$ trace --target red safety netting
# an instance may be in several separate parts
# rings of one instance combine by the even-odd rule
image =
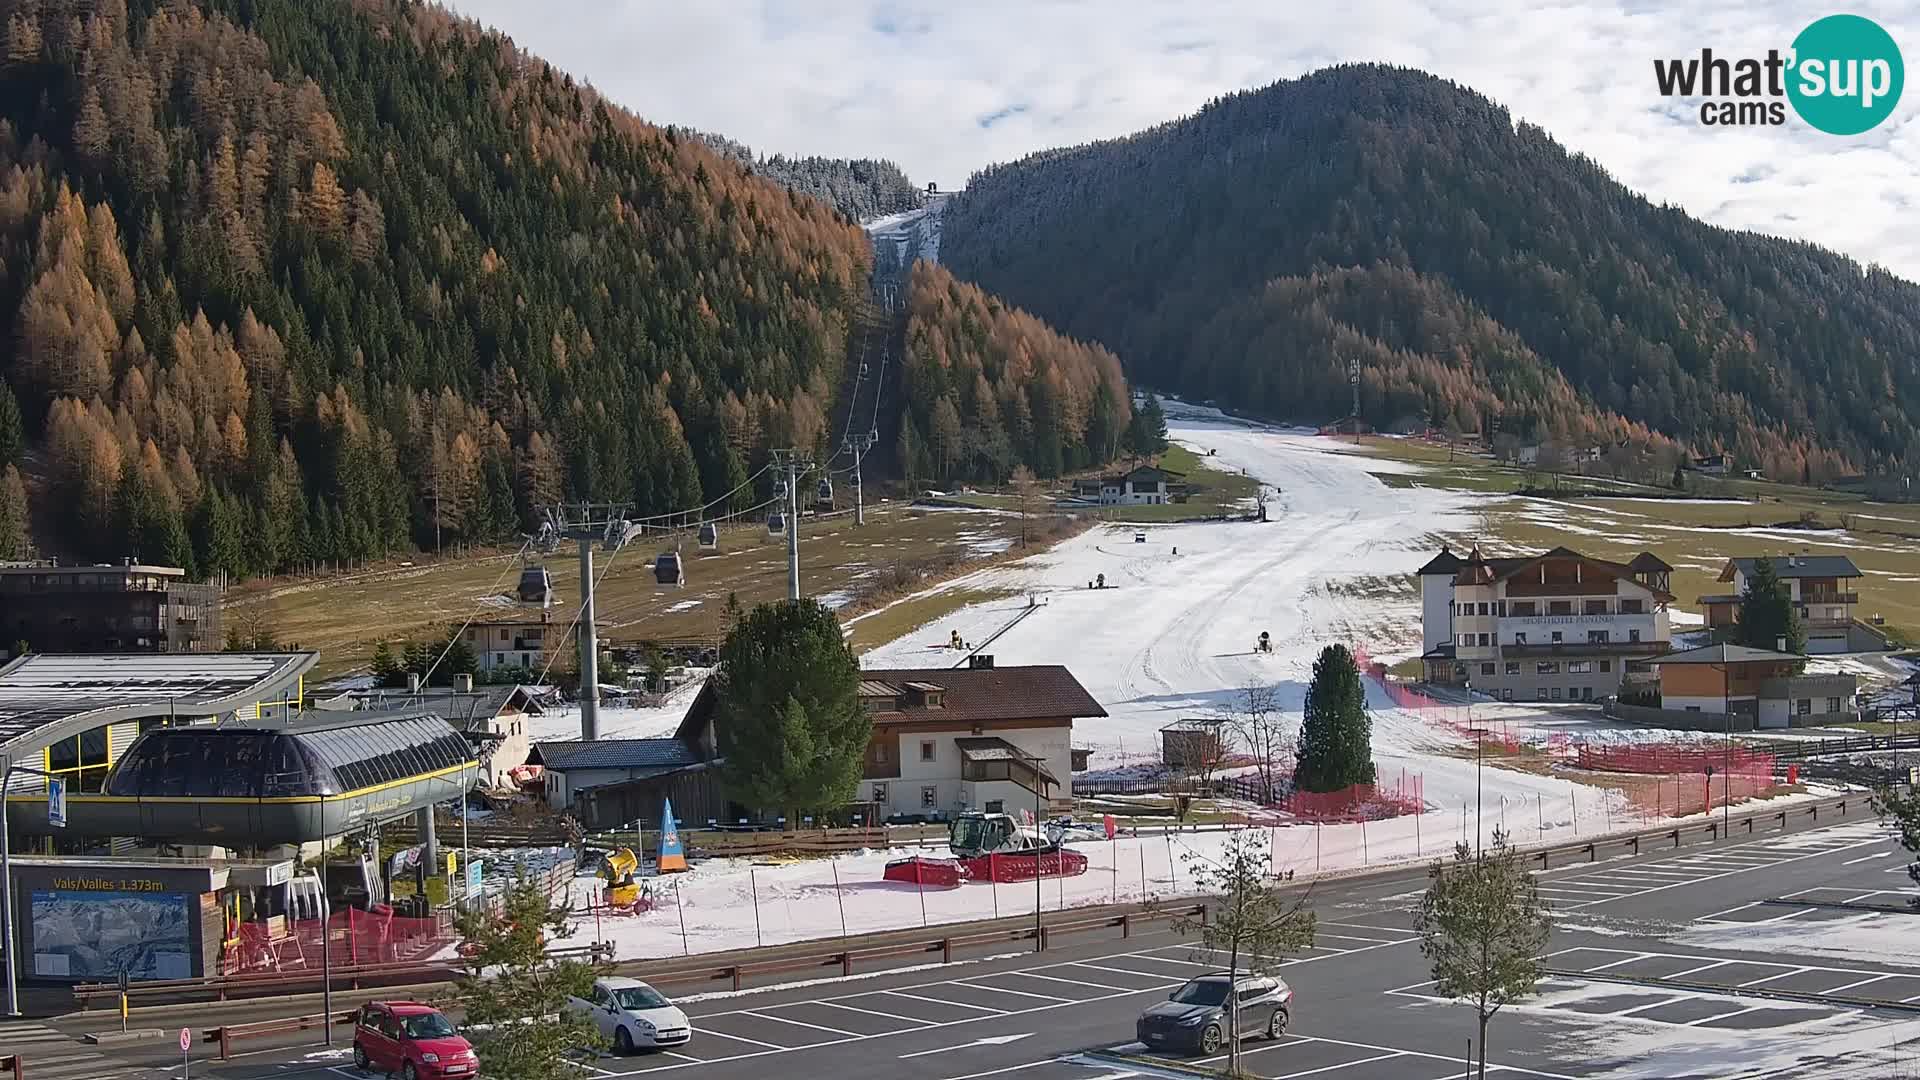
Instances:
[[[1517,751],[1521,743],[1510,733],[1506,719],[1475,718],[1471,704],[1441,700],[1388,676],[1383,665],[1375,663],[1364,646],[1356,644],[1350,647],[1362,676],[1373,680],[1397,708],[1414,713],[1424,721],[1449,730],[1465,740],[1479,739],[1498,743],[1510,752]]]
[[[1582,744],[1577,747],[1576,765],[1581,768],[1602,771],[1647,774],[1674,774],[1731,771],[1735,773],[1757,773],[1772,776],[1776,755],[1743,747],[1709,747],[1694,743],[1646,742],[1630,744]]]
[[[438,918],[408,918],[394,915],[390,909],[380,906],[371,911],[352,909],[334,912],[329,920],[330,937],[328,961],[335,967],[412,961],[428,955],[454,939],[449,921]],[[234,974],[321,969],[323,959],[320,920],[276,920],[240,922],[230,936],[221,959],[221,974]]]
[[[1298,821],[1325,823],[1343,821],[1374,820],[1424,812],[1423,777],[1419,774],[1409,774],[1403,768],[1393,782],[1355,785],[1333,792],[1290,791],[1274,802],[1266,802],[1259,778],[1250,776],[1228,777],[1223,783],[1228,794],[1281,811]]]

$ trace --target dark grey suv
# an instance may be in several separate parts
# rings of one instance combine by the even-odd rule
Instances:
[[[1219,1052],[1227,1037],[1226,1005],[1230,977],[1226,972],[1197,976],[1172,993],[1167,1001],[1150,1006],[1137,1020],[1136,1038],[1149,1049],[1180,1049],[1210,1056]],[[1238,978],[1238,1031],[1242,1039],[1260,1036],[1278,1038],[1289,1024],[1292,993],[1285,981],[1273,976],[1249,975]]]

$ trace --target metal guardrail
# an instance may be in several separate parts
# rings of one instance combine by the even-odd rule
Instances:
[[[248,1039],[340,1025],[352,1025],[358,1017],[359,1009],[329,1014],[325,1013],[240,1024],[229,1024],[206,1029],[201,1036],[205,1044],[218,1046],[220,1061],[231,1060],[233,1043]],[[440,1004],[434,1001],[425,1004]]]
[[[1845,816],[1851,807],[1870,810],[1870,799],[1863,794],[1819,801],[1781,810],[1752,812],[1704,821],[1599,838],[1525,851],[1527,858],[1540,860],[1541,869],[1546,869],[1555,856],[1585,855],[1589,862],[1597,861],[1600,848],[1621,846],[1638,855],[1643,841],[1672,840],[1672,847],[1680,847],[1684,835],[1703,835],[1713,840],[1742,827],[1747,834],[1753,833],[1755,821],[1777,821],[1781,829],[1785,829],[1791,816],[1809,817],[1816,821],[1823,810]]]
[[[23,1060],[18,1054],[5,1056],[0,1056],[0,1071],[4,1071],[11,1076],[12,1080],[23,1080],[24,1076]]]
[[[841,976],[853,975],[857,962],[939,953],[941,963],[951,963],[954,949],[1024,940],[1034,942],[1035,951],[1045,951],[1055,936],[1119,927],[1123,938],[1131,936],[1134,924],[1180,918],[1194,918],[1205,923],[1209,905],[1195,902],[1168,906],[1140,907],[1136,910],[1041,923],[1037,928],[1030,923],[971,933],[917,936],[881,944],[823,950],[813,949],[766,960],[715,964],[710,960],[697,960],[678,965],[646,961],[645,972],[649,983],[726,981],[737,991],[750,976],[838,968]],[[1018,918],[1000,922],[1018,923]]]
[[[228,1000],[230,996],[261,991],[292,993],[319,988],[327,975],[317,968],[298,971],[212,976],[185,979],[144,981],[132,984],[125,992],[130,999],[210,994],[216,1002]],[[331,981],[337,989],[359,990],[363,981],[387,980],[395,976],[403,976],[390,985],[404,985],[447,978],[459,973],[458,967],[449,963],[414,960],[338,966],[331,970]],[[110,998],[117,1003],[121,990],[116,983],[80,983],[71,988],[74,998],[84,1011],[96,998]]]
[[[1777,761],[1798,761],[1823,756],[1878,752],[1906,749],[1920,749],[1920,731],[1882,735],[1868,735],[1829,739],[1798,739],[1768,748]]]

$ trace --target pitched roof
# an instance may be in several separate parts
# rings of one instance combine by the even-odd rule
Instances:
[[[1651,664],[1717,664],[1770,661],[1791,661],[1805,658],[1796,654],[1723,643],[1650,658],[1647,662]]]
[[[1672,572],[1674,568],[1650,552],[1642,552],[1627,564],[1628,568],[1636,573],[1655,572]]]
[[[361,708],[372,708],[407,705],[428,708],[458,727],[491,721],[511,704],[529,715],[542,715],[541,696],[552,688],[509,684],[477,685],[472,691],[459,691],[446,687],[426,687],[415,693],[403,688],[382,688],[353,692],[350,696]]]
[[[1058,782],[1042,760],[1036,761],[1036,756],[1023,751],[1006,740],[998,737],[986,736],[982,737],[956,737],[954,741],[964,760],[971,762],[1002,761],[1016,762],[1037,770],[1044,779],[1054,783]]]
[[[1782,579],[1816,577],[1862,577],[1862,573],[1849,557],[1842,555],[1791,555],[1769,557],[1776,576]],[[1723,570],[1720,581],[1733,581],[1732,570],[1737,569],[1741,575],[1751,577],[1755,572],[1760,558],[1736,558],[1729,560],[1728,570]]]
[[[942,707],[870,713],[876,723],[939,720],[961,725],[977,722],[1107,717],[1107,713],[1066,668],[1057,664],[982,668],[869,669],[862,671],[861,696],[891,696],[908,683],[928,683],[944,689]],[[676,731],[674,737],[692,742],[703,737],[716,708],[715,680],[709,679],[699,692]]]
[[[986,668],[870,669],[862,674],[897,685],[925,683],[945,688],[942,708],[873,713],[876,723],[928,718],[959,722],[1105,717],[1109,715],[1066,668],[1058,664]]]
[[[1416,573],[1420,576],[1440,574],[1456,575],[1463,561],[1451,552],[1449,547],[1443,546],[1440,552],[1419,569]]]
[[[581,769],[630,769],[682,767],[699,763],[701,759],[692,746],[680,738],[623,739],[590,741],[574,740],[536,743],[529,755],[529,763],[543,765],[550,770],[565,771]]]
[[[1667,571],[1673,569],[1650,553],[1644,552],[1631,563],[1623,564],[1589,556],[1564,546],[1557,546],[1541,554],[1523,557],[1480,558],[1476,547],[1468,560],[1461,563],[1461,569],[1456,576],[1456,582],[1464,584],[1481,584],[1509,578],[1540,561],[1551,558],[1574,559],[1607,571],[1617,577],[1632,580],[1637,573]],[[1640,581],[1658,598],[1669,601],[1674,599],[1673,595]],[[1474,572],[1483,568],[1485,577],[1475,577]]]

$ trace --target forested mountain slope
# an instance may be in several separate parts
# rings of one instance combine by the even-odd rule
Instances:
[[[108,559],[128,555],[243,573],[514,534],[535,504],[565,496],[629,501],[642,513],[685,506],[727,493],[772,446],[822,444],[825,412],[843,374],[848,322],[865,291],[870,255],[864,233],[824,204],[781,188],[694,140],[645,124],[495,35],[431,6],[390,0],[0,0],[0,534],[13,528],[22,472],[35,490],[35,531],[58,553]]]
[[[1644,427],[1786,478],[1920,465],[1920,437],[1910,403],[1920,399],[1920,287],[1812,245],[1708,226],[1671,207],[1653,205],[1481,95],[1416,71],[1365,65],[1341,67],[1214,101],[1195,115],[1122,139],[1043,153],[977,174],[948,207],[942,260],[957,273],[1053,322],[1062,332],[1099,341],[1123,356],[1136,380],[1302,420],[1323,421],[1349,411],[1348,364],[1360,365],[1363,413],[1381,425],[1411,416],[1527,438],[1624,439],[1654,446]]]
[[[944,267],[921,260],[913,265],[908,283],[905,358],[906,405],[897,440],[897,460],[910,487],[919,481],[1005,483],[1016,465],[1027,464],[1038,476],[1051,477],[1112,460],[1131,417],[1130,396],[1118,359],[1104,348],[1067,339],[1036,318],[954,277]]]
[[[926,205],[926,193],[914,185],[895,162],[872,159],[837,159],[814,156],[791,158],[779,154],[759,158],[748,146],[720,135],[688,131],[723,155],[788,188],[824,201],[854,221],[865,221]]]

